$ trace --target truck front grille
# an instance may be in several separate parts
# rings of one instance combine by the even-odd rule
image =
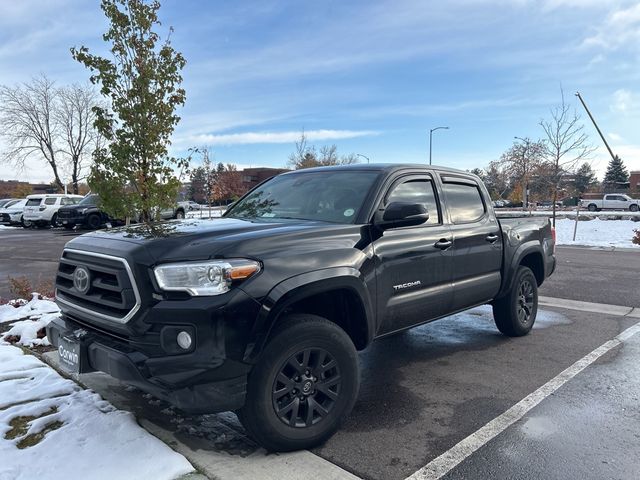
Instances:
[[[92,316],[121,323],[129,321],[140,307],[140,296],[130,267],[125,259],[108,255],[69,249],[65,249],[61,257],[56,277],[56,300],[76,310],[76,315],[82,315],[90,320]]]

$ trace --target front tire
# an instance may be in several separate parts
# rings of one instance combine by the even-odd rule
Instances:
[[[311,448],[322,443],[332,436],[350,412],[356,400],[359,387],[359,373],[357,352],[349,336],[337,325],[321,317],[304,314],[289,315],[277,330],[258,359],[248,379],[246,403],[238,413],[238,417],[251,437],[269,451],[288,451]]]
[[[631,206],[630,204],[629,210],[632,212],[636,212],[640,209],[639,208],[637,204],[632,204]]]
[[[495,323],[499,331],[507,336],[514,337],[524,336],[529,333],[535,322],[538,306],[538,296],[537,281],[534,274],[528,267],[520,266],[517,271],[509,293],[493,303],[493,311]]]
[[[87,225],[91,230],[95,230],[99,228],[101,224],[101,220],[100,215],[93,213],[88,216],[86,221]]]
[[[52,217],[51,220],[51,227],[54,228],[58,227],[58,216],[56,212]]]
[[[185,214],[184,211],[180,210],[179,209],[176,213],[175,218],[180,220],[185,218]]]

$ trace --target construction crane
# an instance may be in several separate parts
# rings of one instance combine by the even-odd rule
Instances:
[[[613,152],[596,122],[579,92],[576,92],[576,96],[578,97],[587,113],[595,127],[606,147],[610,154],[612,159],[615,159],[615,156]]]

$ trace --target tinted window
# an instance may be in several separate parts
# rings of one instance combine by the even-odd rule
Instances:
[[[55,205],[57,200],[57,198],[53,197],[49,197],[45,199],[45,204],[48,205]]]
[[[318,172],[302,172],[277,176],[262,185],[237,202],[224,216],[230,218],[257,219],[285,218],[322,221],[340,223],[354,223],[362,207],[365,198],[378,176],[377,172],[370,171],[329,170]]]
[[[397,202],[420,203],[425,204],[429,213],[429,218],[426,224],[440,224],[438,208],[435,196],[432,182],[425,179],[416,179],[407,181],[396,186],[387,197],[386,205],[392,202]]]
[[[28,199],[26,206],[30,207],[35,206],[39,206],[42,200],[41,198],[36,198],[32,199]]]
[[[480,192],[477,186],[467,184],[453,183],[444,183],[443,188],[446,200],[446,204],[451,216],[452,223],[466,223],[475,221],[481,218],[485,214],[485,209]]]
[[[73,205],[78,203],[79,201],[79,199],[71,197],[62,197],[61,200],[61,205]]]
[[[99,198],[97,194],[90,194],[92,195],[88,195],[82,199],[79,203],[79,205],[96,205],[98,204],[98,200]]]

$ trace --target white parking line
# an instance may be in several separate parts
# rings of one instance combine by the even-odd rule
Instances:
[[[588,302],[551,297],[539,296],[539,305],[576,310],[597,313],[602,313],[621,316],[631,316],[635,317],[638,310],[632,307]]]
[[[634,335],[640,332],[640,321],[591,352],[579,360],[542,386],[503,413],[438,457],[410,476],[406,480],[435,480],[441,478],[467,458],[520,419],[542,401],[602,356]],[[629,312],[625,315],[630,316]]]

